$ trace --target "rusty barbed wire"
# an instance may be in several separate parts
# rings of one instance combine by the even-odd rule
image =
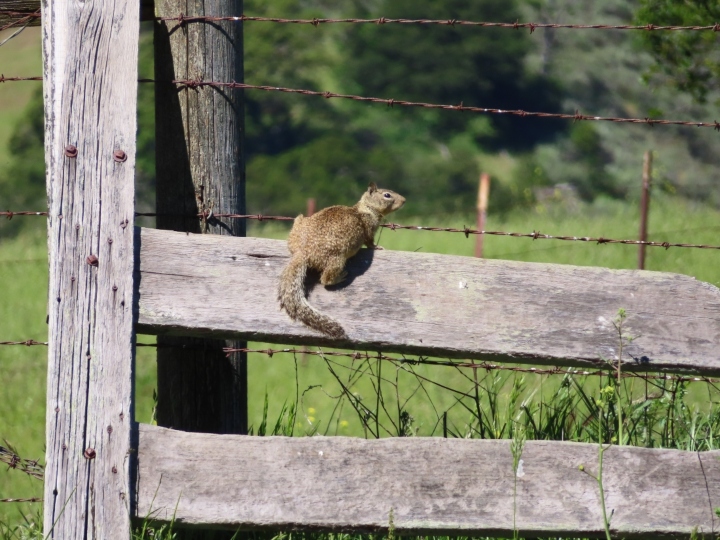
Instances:
[[[42,76],[20,77],[5,77],[4,74],[0,74],[0,83],[8,82],[29,81],[40,81],[44,80]]]
[[[720,121],[707,122],[645,118],[619,117],[608,117],[588,115],[583,115],[577,109],[574,114],[525,111],[520,109],[502,109],[471,106],[465,106],[462,101],[459,105],[439,104],[401,100],[390,98],[383,98],[336,93],[327,91],[319,91],[262,85],[255,85],[235,82],[195,80],[187,79],[167,81],[160,81],[153,79],[139,79],[139,83],[168,83],[191,89],[205,87],[269,91],[319,97],[344,99],[362,102],[379,103],[392,107],[397,106],[445,110],[526,117],[549,118],[579,121],[603,121],[617,123],[656,125],[672,125],[692,127],[705,127],[720,131]]]
[[[582,376],[592,376],[617,377],[616,366],[602,361],[597,362],[606,365],[606,369],[589,369],[553,367],[549,368],[541,368],[505,365],[485,361],[463,360],[456,361],[446,360],[437,360],[422,356],[415,358],[396,357],[377,352],[373,353],[361,352],[317,351],[305,349],[290,348],[274,349],[231,348],[227,347],[222,350],[228,355],[239,352],[263,354],[271,358],[276,354],[285,353],[348,358],[354,361],[359,360],[383,360],[400,364],[417,365],[428,365],[459,368],[478,369],[488,371],[506,371],[541,375]],[[633,371],[621,371],[620,378],[640,378],[646,380],[662,380],[682,382],[703,382],[711,384],[720,384],[720,379],[698,376],[682,376],[666,374],[641,373]],[[627,370],[632,364],[628,362],[622,366]],[[632,358],[635,363],[643,363],[638,359]],[[145,346],[153,346],[151,343]]]
[[[667,249],[672,248],[687,248],[720,250],[720,245],[688,243],[678,243],[665,241],[661,242],[646,240],[616,239],[603,237],[558,235],[545,234],[535,230],[529,233],[506,231],[483,230],[468,228],[434,227],[419,225],[404,225],[391,222],[382,224],[381,227],[393,230],[413,230],[435,232],[462,233],[467,238],[471,235],[479,235],[502,236],[514,238],[529,238],[533,240],[548,240],[571,241],[599,244],[642,245]],[[293,221],[295,217],[257,214],[246,214],[218,213],[206,212],[191,215],[173,214],[161,214],[149,212],[135,213],[135,217],[176,217],[197,218],[211,223],[213,219],[223,218],[232,219],[248,219],[260,221]],[[47,212],[0,212],[0,216],[7,215],[9,220],[14,215],[39,215],[47,216]]]
[[[415,19],[379,17],[375,18],[336,18],[286,19],[288,18],[249,16],[245,15],[237,16],[187,16],[181,13],[178,17],[155,17],[156,21],[177,21],[181,25],[194,22],[263,22],[297,24],[308,24],[316,27],[322,24],[365,24],[386,25],[422,25],[484,27],[504,28],[517,30],[522,29],[529,29],[531,34],[537,29],[583,29],[616,30],[671,31],[720,31],[720,24],[716,23],[702,26],[698,25],[694,26],[659,25],[651,24],[639,25],[578,24],[523,22],[516,21],[510,23],[466,20],[456,19]]]
[[[214,213],[208,211],[196,214],[161,214],[149,212],[136,212],[134,217],[160,217],[193,218],[202,219],[206,221],[210,221],[214,218],[224,218],[247,219],[262,221],[268,221],[272,220],[277,221],[293,221],[296,217],[255,214],[250,214]]]
[[[396,357],[377,352],[373,353],[354,351],[350,352],[330,351],[316,351],[307,349],[289,348],[274,349],[270,348],[233,348],[225,347],[222,351],[228,355],[235,353],[254,353],[263,354],[271,358],[276,354],[299,354],[348,358],[354,360],[365,360],[378,359],[403,364],[478,369],[489,371],[505,371],[543,375],[604,376],[615,376],[611,370],[615,367],[607,363],[606,369],[588,369],[555,367],[545,368],[529,367],[505,365],[492,362],[469,360],[440,360],[422,356],[416,358]],[[720,378],[713,378],[698,376],[681,376],[665,374],[640,373],[632,371],[621,371],[621,378],[640,378],[648,380],[663,380],[683,382],[704,382],[712,384],[720,384]],[[10,341],[0,342],[0,345],[48,346],[48,342],[40,342],[30,339],[23,341]],[[162,348],[156,343],[145,343],[139,342],[134,345],[139,347]],[[630,356],[636,364],[643,361]],[[623,365],[627,368],[633,365],[628,361]],[[2,446],[0,446],[0,461],[2,461]],[[167,345],[168,348],[178,348],[174,345]],[[193,348],[185,345],[180,348]]]
[[[43,499],[38,497],[34,497],[30,498],[12,498],[0,499],[0,503],[30,503],[43,502]]]
[[[49,212],[45,211],[11,211],[0,211],[0,217],[6,217],[7,220],[11,220],[15,216],[47,216]]]
[[[6,441],[6,446],[0,445],[0,462],[7,464],[9,469],[15,469],[23,472],[37,479],[42,480],[44,476],[44,466],[40,464],[38,460],[31,460],[20,457],[10,446]]]
[[[602,237],[557,235],[545,234],[534,230],[530,233],[473,229],[466,227],[461,229],[449,227],[433,227],[418,225],[405,225],[391,222],[382,224],[381,227],[393,230],[417,230],[421,231],[459,233],[465,234],[467,239],[470,235],[481,235],[502,236],[518,238],[530,238],[534,240],[544,239],[549,240],[574,241],[599,244],[610,244],[643,245],[668,249],[672,247],[677,247],[720,250],[720,245],[663,242],[621,239],[614,239]],[[261,214],[214,214],[210,212],[204,212],[192,217],[208,220],[215,218],[227,218],[250,219],[261,221],[293,221],[295,217],[283,216],[265,216]],[[157,213],[136,213],[136,216],[157,217]]]
[[[14,346],[12,345],[29,346],[48,346],[48,342],[39,342],[32,339],[30,339],[23,341],[8,341],[0,342],[0,346],[5,345]]]
[[[484,114],[491,114],[541,118],[548,118],[578,121],[600,121],[625,124],[666,125],[712,128],[720,132],[720,122],[715,120],[711,122],[644,118],[622,117],[607,117],[581,114],[577,109],[574,114],[564,113],[552,113],[532,111],[527,111],[520,109],[504,109],[469,106],[465,106],[463,102],[457,105],[418,102],[388,98],[382,98],[349,94],[343,94],[326,91],[319,91],[232,82],[195,80],[183,80],[161,81],[146,78],[137,80],[141,83],[149,83],[158,84],[166,82],[189,88],[195,88],[206,87],[269,91],[327,98],[346,99],[360,102],[379,103],[392,107],[396,106],[446,110]],[[15,81],[41,81],[43,77],[6,77],[0,74],[0,83]]]
[[[466,20],[450,18],[446,19],[418,19],[381,17],[373,18],[289,18],[250,16],[243,14],[239,16],[189,16],[181,13],[177,16],[171,17],[153,17],[157,21],[177,21],[180,25],[196,22],[265,22],[287,24],[308,24],[316,27],[322,24],[418,25],[489,27],[519,30],[528,28],[532,34],[536,29],[583,29],[608,30],[663,31],[720,31],[720,24],[716,23],[705,25],[658,25],[651,23],[639,25],[580,24],[562,23],[522,22],[499,22]],[[0,14],[31,20],[42,17],[39,12],[0,10]],[[13,24],[19,24],[16,20]]]
[[[34,12],[28,12],[4,10],[0,10],[0,15],[6,15],[10,17],[19,17],[15,20],[11,20],[8,24],[0,27],[0,32],[18,26],[25,24],[30,24],[35,19],[41,18],[40,10],[39,9]]]
[[[20,10],[16,10],[0,9],[0,15],[4,15],[10,17],[17,17],[23,19],[41,19],[41,11],[39,7],[36,11]]]
[[[394,223],[386,223],[381,226],[394,230],[400,229],[407,230],[420,230],[434,232],[440,232],[461,233],[465,234],[466,238],[470,235],[480,235],[505,236],[509,237],[553,240],[587,242],[587,243],[606,244],[644,245],[654,247],[661,247],[667,249],[671,247],[677,247],[720,250],[720,245],[663,242],[621,239],[612,239],[603,237],[577,236],[553,235],[541,233],[535,230],[531,233],[480,230],[468,228],[459,229],[455,228],[431,227],[417,225],[401,225]]]

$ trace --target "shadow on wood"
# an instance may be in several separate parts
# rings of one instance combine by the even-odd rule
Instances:
[[[139,294],[138,333],[230,337],[275,343],[310,344],[456,358],[466,358],[534,364],[608,367],[607,359],[616,360],[619,338],[613,323],[619,308],[626,308],[625,335],[636,338],[624,347],[623,369],[720,376],[717,346],[720,341],[720,289],[687,276],[666,273],[477,259],[466,257],[386,251],[375,252],[372,264],[368,266],[369,254],[364,250],[348,263],[352,285],[334,291],[315,286],[308,299],[319,309],[339,321],[351,338],[346,341],[334,341],[292,321],[279,308],[276,298],[277,277],[289,258],[285,242],[255,238],[225,238],[143,229],[136,230]]]

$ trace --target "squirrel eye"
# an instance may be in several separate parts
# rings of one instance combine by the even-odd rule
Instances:
[[[384,193],[384,198],[388,199],[392,197],[391,196],[390,193],[386,193],[388,192]]]

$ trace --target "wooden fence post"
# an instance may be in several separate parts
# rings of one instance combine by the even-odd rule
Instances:
[[[484,230],[485,226],[489,195],[490,177],[488,173],[482,173],[480,179],[478,192],[477,215],[477,229],[480,231]],[[476,243],[475,256],[479,258],[483,258],[483,245],[484,235],[479,233],[476,237]]]
[[[156,86],[156,156],[158,228],[188,232],[240,236],[245,236],[245,221],[240,219],[198,219],[198,213],[245,214],[245,194],[243,149],[244,119],[242,91],[238,89],[204,87],[196,88],[159,82]],[[243,434],[247,431],[246,353],[236,353],[227,359],[223,347],[244,348],[245,342],[190,338],[158,337],[158,425],[191,431]],[[242,26],[240,22],[193,22],[163,21],[155,25],[155,69],[158,82],[183,79],[243,82]],[[237,16],[243,13],[243,0],[156,0],[156,16],[172,17],[200,15]]]
[[[640,214],[640,227],[639,238],[642,242],[647,241],[647,225],[650,200],[650,194],[652,179],[652,151],[646,151],[644,155],[643,164],[641,201]],[[638,269],[645,269],[645,259],[646,245],[640,243],[638,255]]]
[[[46,426],[46,464],[44,482],[44,538],[75,539],[130,538],[134,498],[135,457],[133,395],[134,332],[133,328],[134,192],[139,0],[119,0],[93,8],[81,2],[55,0],[44,3],[42,17],[44,67],[45,153],[47,171],[49,268],[49,343]]]

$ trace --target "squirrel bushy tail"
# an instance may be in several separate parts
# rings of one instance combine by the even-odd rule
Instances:
[[[310,305],[305,297],[305,280],[308,268],[307,262],[301,257],[294,256],[284,269],[281,275],[278,291],[278,297],[281,307],[285,309],[291,319],[300,321],[307,326],[334,338],[346,338],[347,336],[343,328],[334,320],[320,312]]]

